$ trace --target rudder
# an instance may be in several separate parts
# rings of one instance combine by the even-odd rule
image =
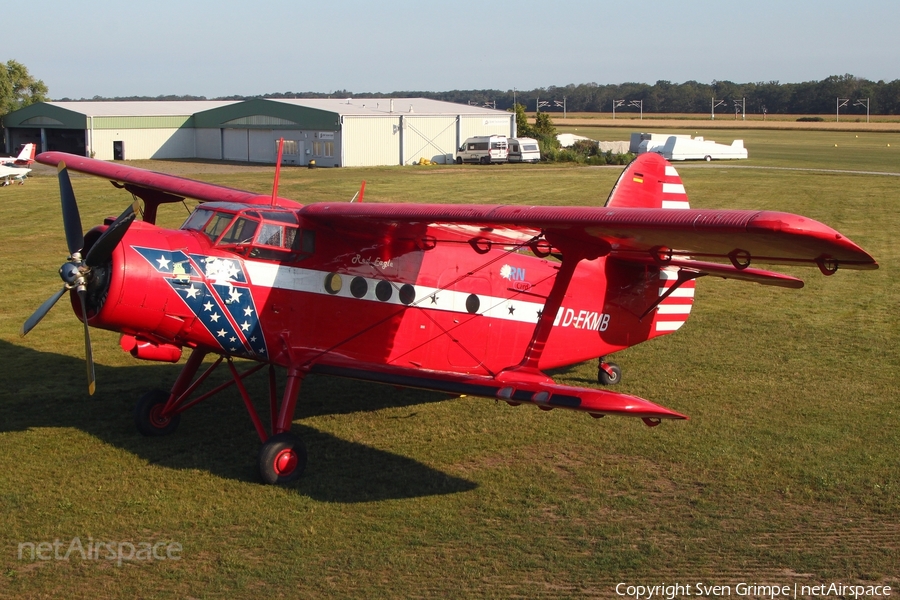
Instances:
[[[646,153],[640,155],[627,166],[613,188],[605,205],[610,208],[639,208],[688,209],[689,205],[682,181],[675,168],[658,153]]]

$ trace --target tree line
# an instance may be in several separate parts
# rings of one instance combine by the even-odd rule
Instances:
[[[373,93],[354,93],[343,89],[329,93],[279,93],[262,96],[268,98],[421,97],[512,111],[515,104],[523,105],[528,113],[594,112],[611,113],[615,102],[617,111],[655,113],[689,113],[710,114],[714,102],[716,114],[740,112],[751,114],[834,114],[839,102],[847,101],[840,109],[841,114],[866,115],[866,103],[870,114],[900,115],[900,80],[874,82],[848,74],[829,77],[823,80],[798,83],[781,83],[777,81],[750,83],[736,83],[729,81],[714,81],[708,84],[695,81],[680,83],[658,80],[655,84],[629,83],[601,85],[596,83],[574,84],[526,90],[455,90],[443,92],[404,91],[387,94]],[[240,96],[226,99],[245,99]]]
[[[178,95],[107,97],[94,96],[91,101],[182,100],[246,100],[254,98],[284,99],[297,98],[347,98],[420,97],[513,111],[516,104],[522,105],[527,112],[588,112],[609,113],[614,110],[624,112],[709,114],[715,105],[716,114],[743,112],[750,114],[834,114],[841,103],[841,115],[866,115],[866,108],[873,115],[900,115],[900,79],[887,82],[880,80],[876,82],[846,74],[831,76],[823,80],[798,83],[781,83],[777,81],[742,83],[727,81],[673,83],[662,79],[653,84],[637,83],[606,84],[588,83],[521,90],[505,90],[397,91],[389,93],[353,92],[342,90],[327,92],[281,92],[250,96],[237,95],[208,98],[204,96]],[[0,65],[0,115],[48,98],[48,86],[30,75],[23,64],[12,60]]]

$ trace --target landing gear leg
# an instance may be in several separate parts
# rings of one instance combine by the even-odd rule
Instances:
[[[602,385],[615,385],[621,382],[621,368],[615,363],[605,361],[604,357],[600,357],[598,363],[598,382]]]

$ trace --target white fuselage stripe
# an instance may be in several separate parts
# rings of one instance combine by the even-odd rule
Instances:
[[[248,260],[244,263],[252,285],[345,298],[356,298],[351,293],[351,282],[357,277],[341,273],[342,283],[340,289],[331,294],[326,288],[327,272],[272,264]],[[501,319],[535,324],[544,304],[515,298],[504,298],[478,294],[479,306],[475,314]],[[472,293],[415,285],[415,299],[409,304],[420,308],[470,314],[467,309],[467,301]],[[359,299],[401,306],[405,305],[399,299],[399,289],[404,283],[389,282],[393,288],[389,299],[382,301],[376,297],[376,285],[387,280],[363,277],[366,283],[366,292]]]

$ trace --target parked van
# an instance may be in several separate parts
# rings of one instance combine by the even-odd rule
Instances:
[[[457,155],[456,160],[456,164],[471,163],[487,164],[508,162],[508,141],[506,136],[495,136],[478,136],[468,138],[459,149]]]
[[[508,162],[526,162],[535,163],[539,162],[541,157],[538,142],[534,138],[510,138],[508,141]]]

